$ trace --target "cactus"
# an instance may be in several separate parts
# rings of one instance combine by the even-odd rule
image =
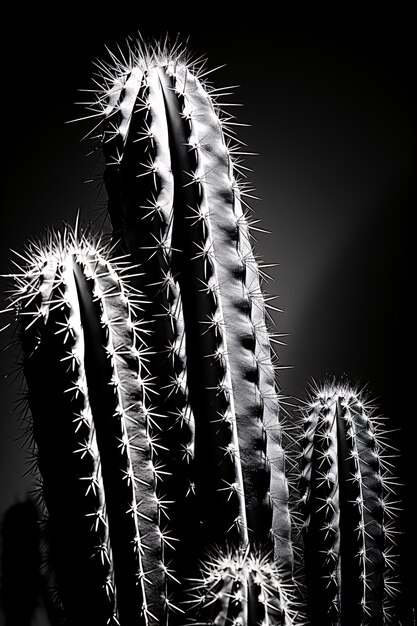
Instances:
[[[393,529],[396,508],[390,497],[395,481],[391,475],[391,464],[384,452],[385,448],[382,420],[376,418],[369,403],[364,400],[363,393],[346,384],[327,384],[315,390],[306,409],[302,462],[301,492],[305,518],[304,536],[305,546],[306,579],[313,624],[348,625],[395,624],[389,606],[396,589]]]
[[[281,571],[267,557],[254,553],[219,552],[212,554],[202,568],[201,577],[195,581],[192,590],[193,599],[189,601],[197,610],[200,624],[214,624],[221,626],[250,624],[281,625],[300,624],[301,614],[295,598],[293,586],[283,583]]]
[[[128,622],[141,612],[147,617],[151,600],[144,590],[145,572],[157,594],[163,584],[161,572],[154,567],[160,536],[154,520],[161,516],[161,504],[155,496],[154,483],[158,480],[157,439],[148,402],[148,383],[143,360],[146,350],[140,337],[140,321],[133,320],[133,310],[140,305],[140,295],[128,289],[120,277],[133,270],[129,267],[107,261],[107,249],[67,229],[62,236],[51,234],[46,242],[29,245],[25,264],[15,278],[17,287],[12,301],[18,308],[25,375],[39,470],[42,478],[42,494],[47,510],[52,559],[56,570],[57,583],[71,624],[118,623],[118,616]],[[144,552],[142,535],[147,535],[148,547]]]
[[[109,212],[115,234],[121,241],[121,248],[131,254],[143,273],[134,283],[151,303],[144,317],[161,322],[155,326],[155,335],[167,347],[173,346],[172,329],[178,325],[176,344],[185,345],[189,397],[195,423],[193,468],[197,508],[206,547],[226,540],[240,546],[249,541],[275,551],[275,558],[288,565],[291,559],[289,520],[280,428],[278,421],[278,401],[268,333],[265,321],[265,304],[260,287],[260,273],[251,248],[249,230],[233,159],[236,149],[228,145],[230,119],[222,115],[210,90],[201,82],[207,72],[189,64],[179,48],[170,53],[157,48],[131,50],[127,63],[102,68],[105,80],[97,101],[104,114],[103,145],[106,161],[105,180],[109,198]],[[151,356],[149,366],[157,387],[169,391],[158,395],[158,410],[165,415],[182,410],[184,378],[161,352],[160,344],[158,353]]]
[[[210,87],[204,62],[190,60],[182,46],[144,48],[141,42],[124,56],[100,63],[91,117],[98,118],[99,147],[105,158],[104,176],[112,231],[108,241],[67,225],[62,234],[49,231],[42,240],[30,243],[16,264],[10,304],[18,323],[46,525],[55,581],[66,624],[105,626],[159,625],[286,626],[309,623],[301,604],[292,539],[297,536],[299,511],[289,512],[296,493],[288,490],[294,460],[284,458],[283,441],[297,442],[297,425],[285,426],[275,376],[276,363],[268,321],[269,298],[263,295],[264,270],[253,253],[246,197],[252,193],[241,181],[240,144],[234,139],[234,118],[222,111],[218,101],[224,91]],[[393,623],[388,601],[395,589],[390,543],[392,510],[386,492],[392,489],[376,421],[356,390],[341,385],[325,385],[308,404],[300,480],[306,577],[312,624],[347,625]]]

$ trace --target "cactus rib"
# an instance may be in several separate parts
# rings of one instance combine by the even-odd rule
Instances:
[[[57,584],[57,601],[50,604],[52,618],[76,626],[302,626],[394,626],[401,619],[392,604],[397,590],[394,482],[384,452],[385,434],[362,392],[346,383],[334,380],[314,389],[306,408],[300,467],[294,454],[301,431],[294,416],[286,415],[276,378],[277,358],[271,346],[276,339],[269,329],[271,298],[262,291],[268,274],[253,250],[251,229],[260,230],[248,216],[250,189],[243,181],[242,144],[234,135],[235,120],[218,103],[228,88],[212,89],[204,59],[192,60],[182,43],[146,46],[141,40],[118,55],[110,53],[110,63],[98,61],[99,78],[90,110],[99,133],[112,232],[108,242],[77,227],[47,232],[43,239],[29,243],[17,262],[8,312],[13,311],[21,345],[40,504],[44,511],[47,536],[46,559],[52,563],[52,574],[40,573],[37,582]]]

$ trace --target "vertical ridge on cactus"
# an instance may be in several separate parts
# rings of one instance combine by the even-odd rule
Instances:
[[[203,535],[208,545],[224,540],[241,545],[247,545],[248,535],[240,454],[236,425],[235,402],[232,384],[226,332],[224,322],[222,302],[218,288],[217,261],[214,255],[214,246],[208,205],[201,188],[193,183],[193,177],[199,166],[197,152],[189,150],[191,129],[187,125],[187,115],[177,98],[173,78],[166,74],[164,68],[158,66],[157,71],[160,77],[166,103],[171,145],[171,157],[175,188],[174,203],[174,245],[182,252],[177,262],[179,266],[178,277],[182,295],[186,328],[186,345],[189,367],[190,397],[196,421],[195,460],[197,491],[200,513],[203,524]]]
[[[334,384],[318,388],[307,405],[301,483],[305,522],[304,538],[307,581],[313,624],[394,624],[389,606],[395,589],[395,578],[388,555],[393,541],[390,525],[394,513],[389,506],[389,488],[385,481],[383,439],[378,432],[378,420],[373,418],[372,412],[359,391],[346,385]]]
[[[90,401],[94,415],[101,416],[96,421],[97,440],[99,444],[101,464],[106,487],[106,508],[113,552],[119,616],[122,621],[138,619],[142,611],[146,616],[148,603],[144,573],[148,554],[144,549],[142,535],[150,535],[152,548],[149,558],[158,562],[157,520],[154,503],[155,478],[151,466],[155,458],[153,433],[142,407],[146,406],[146,389],[140,361],[140,346],[135,345],[129,303],[117,274],[96,259],[87,257],[83,263],[77,263],[74,272],[79,295],[81,317],[85,334],[85,363]],[[163,576],[156,577],[152,581],[158,592],[163,587]],[[91,515],[96,523],[100,510]],[[136,588],[141,590],[139,599]]]
[[[109,214],[113,225],[114,235],[122,249],[129,252],[133,263],[140,265],[140,273],[131,282],[146,295],[143,313],[151,331],[151,347],[147,365],[157,392],[151,398],[163,433],[163,442],[157,453],[164,467],[164,486],[161,495],[165,501],[163,517],[168,535],[174,539],[165,545],[166,563],[172,563],[175,572],[166,589],[165,597],[170,598],[176,585],[175,579],[185,567],[190,550],[186,547],[193,535],[193,511],[194,489],[193,467],[194,451],[194,416],[190,407],[185,354],[185,331],[182,300],[175,274],[173,259],[173,209],[174,183],[171,168],[168,134],[162,91],[157,73],[138,67],[132,69],[125,81],[120,81],[117,99],[110,99],[103,126],[103,149],[106,161],[105,180],[109,198]]]

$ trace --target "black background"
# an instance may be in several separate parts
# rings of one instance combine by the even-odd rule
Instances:
[[[279,3],[274,17],[260,7],[240,19],[224,6],[198,7],[197,17],[184,5],[172,9],[116,6],[106,15],[102,6],[61,3],[55,12],[14,7],[2,25],[2,86],[0,271],[5,274],[9,268],[10,248],[21,249],[27,237],[40,234],[44,226],[74,220],[78,207],[86,222],[96,206],[97,186],[83,182],[99,172],[94,157],[85,157],[92,146],[80,140],[92,123],[65,123],[85,113],[72,103],[85,98],[76,89],[91,87],[92,59],[107,57],[104,44],[114,50],[117,42],[140,31],[145,38],[182,34],[195,54],[207,53],[210,67],[228,64],[211,76],[216,85],[240,85],[231,101],[245,105],[231,111],[252,127],[239,129],[239,135],[258,156],[248,158],[246,164],[255,170],[249,176],[262,200],[252,205],[271,235],[260,235],[257,249],[267,261],[280,264],[270,271],[276,281],[267,288],[280,296],[278,303],[285,313],[274,315],[279,332],[288,333],[287,345],[278,350],[283,369],[280,375],[283,394],[303,399],[308,383],[329,374],[344,374],[368,387],[393,428],[400,430],[392,436],[402,454],[397,466],[403,484],[404,511],[400,516],[403,571],[406,593],[404,602],[411,602],[416,554],[412,510],[415,488],[414,330],[412,320],[414,282],[412,246],[416,189],[415,160],[415,36],[411,14],[398,3],[394,11],[342,9],[288,12]],[[0,448],[1,513],[27,491],[24,456],[15,440],[18,429],[10,410],[18,388],[5,382],[1,384]],[[8,372],[14,358],[10,350],[1,356],[1,374]]]

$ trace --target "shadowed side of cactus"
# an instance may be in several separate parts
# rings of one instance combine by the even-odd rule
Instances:
[[[395,563],[392,527],[395,509],[389,500],[395,482],[390,476],[391,465],[384,453],[384,436],[382,420],[376,418],[370,406],[357,390],[346,385],[333,384],[317,389],[307,406],[306,412],[301,487],[305,526],[304,532],[306,580],[313,624],[352,626],[358,625],[395,624],[389,605],[395,593]]]
[[[253,552],[235,552],[219,550],[210,554],[202,564],[199,578],[194,580],[190,593],[191,598],[188,602],[193,608],[193,615],[197,615],[193,624],[225,626],[259,625],[264,626],[291,626],[305,622],[295,595],[293,585],[285,582],[282,573],[269,557]]]

